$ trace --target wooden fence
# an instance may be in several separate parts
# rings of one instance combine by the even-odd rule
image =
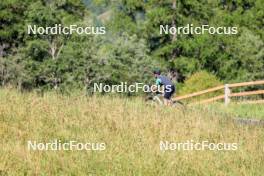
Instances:
[[[193,93],[186,95],[176,97],[174,100],[179,101],[195,97],[209,93],[216,92],[214,91],[224,90],[224,94],[207,99],[192,103],[193,104],[203,104],[213,102],[219,100],[224,100],[225,105],[227,105],[231,102],[231,98],[234,97],[241,97],[253,95],[257,95],[264,94],[264,90],[248,91],[242,92],[232,93],[232,88],[243,87],[247,86],[264,85],[264,80],[262,80],[258,81],[246,82],[241,83],[227,84],[219,86],[201,91]],[[241,102],[244,103],[251,103],[249,104],[256,103],[264,103],[264,100],[257,100],[255,101],[251,101]]]

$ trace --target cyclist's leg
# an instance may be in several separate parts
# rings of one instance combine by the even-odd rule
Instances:
[[[170,100],[165,98],[164,99],[164,105],[167,106],[171,105]]]
[[[169,89],[166,90],[165,88],[164,97],[164,104],[168,106],[171,105],[172,105],[172,101],[171,98],[175,91],[175,87],[173,86],[171,86],[171,89],[167,90]]]

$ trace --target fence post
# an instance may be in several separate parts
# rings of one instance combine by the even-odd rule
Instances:
[[[230,96],[229,98],[231,91],[228,84],[225,84],[225,88],[224,90],[225,96],[224,94],[225,105],[227,106],[230,102]]]

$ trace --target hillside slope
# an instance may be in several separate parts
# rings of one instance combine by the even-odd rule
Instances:
[[[144,102],[138,99],[125,99],[109,97],[94,97],[90,98],[80,97],[65,97],[51,93],[41,97],[34,94],[21,94],[11,90],[0,90],[0,172],[9,175],[154,175],[255,175],[261,175],[264,171],[264,133],[263,128],[259,127],[236,126],[227,118],[219,116],[212,112],[194,109],[188,109],[185,114],[171,108],[148,107]],[[65,142],[72,140],[83,142],[104,142],[107,148],[102,151],[38,151],[28,150],[27,141],[50,142],[56,139]],[[206,141],[213,143],[238,143],[238,149],[234,151],[212,151],[208,150],[200,151],[195,150],[191,151],[180,150],[168,151],[160,151],[160,141],[183,142],[190,140],[197,142]]]

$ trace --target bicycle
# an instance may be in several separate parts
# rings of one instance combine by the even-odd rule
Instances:
[[[163,93],[159,92],[151,92],[150,95],[147,96],[145,100],[147,102],[151,104],[149,105],[156,106],[165,106],[164,104],[164,100]],[[184,113],[185,113],[186,107],[186,106],[183,102],[174,100],[172,101],[172,105],[169,106],[172,107],[173,107],[178,109]]]

